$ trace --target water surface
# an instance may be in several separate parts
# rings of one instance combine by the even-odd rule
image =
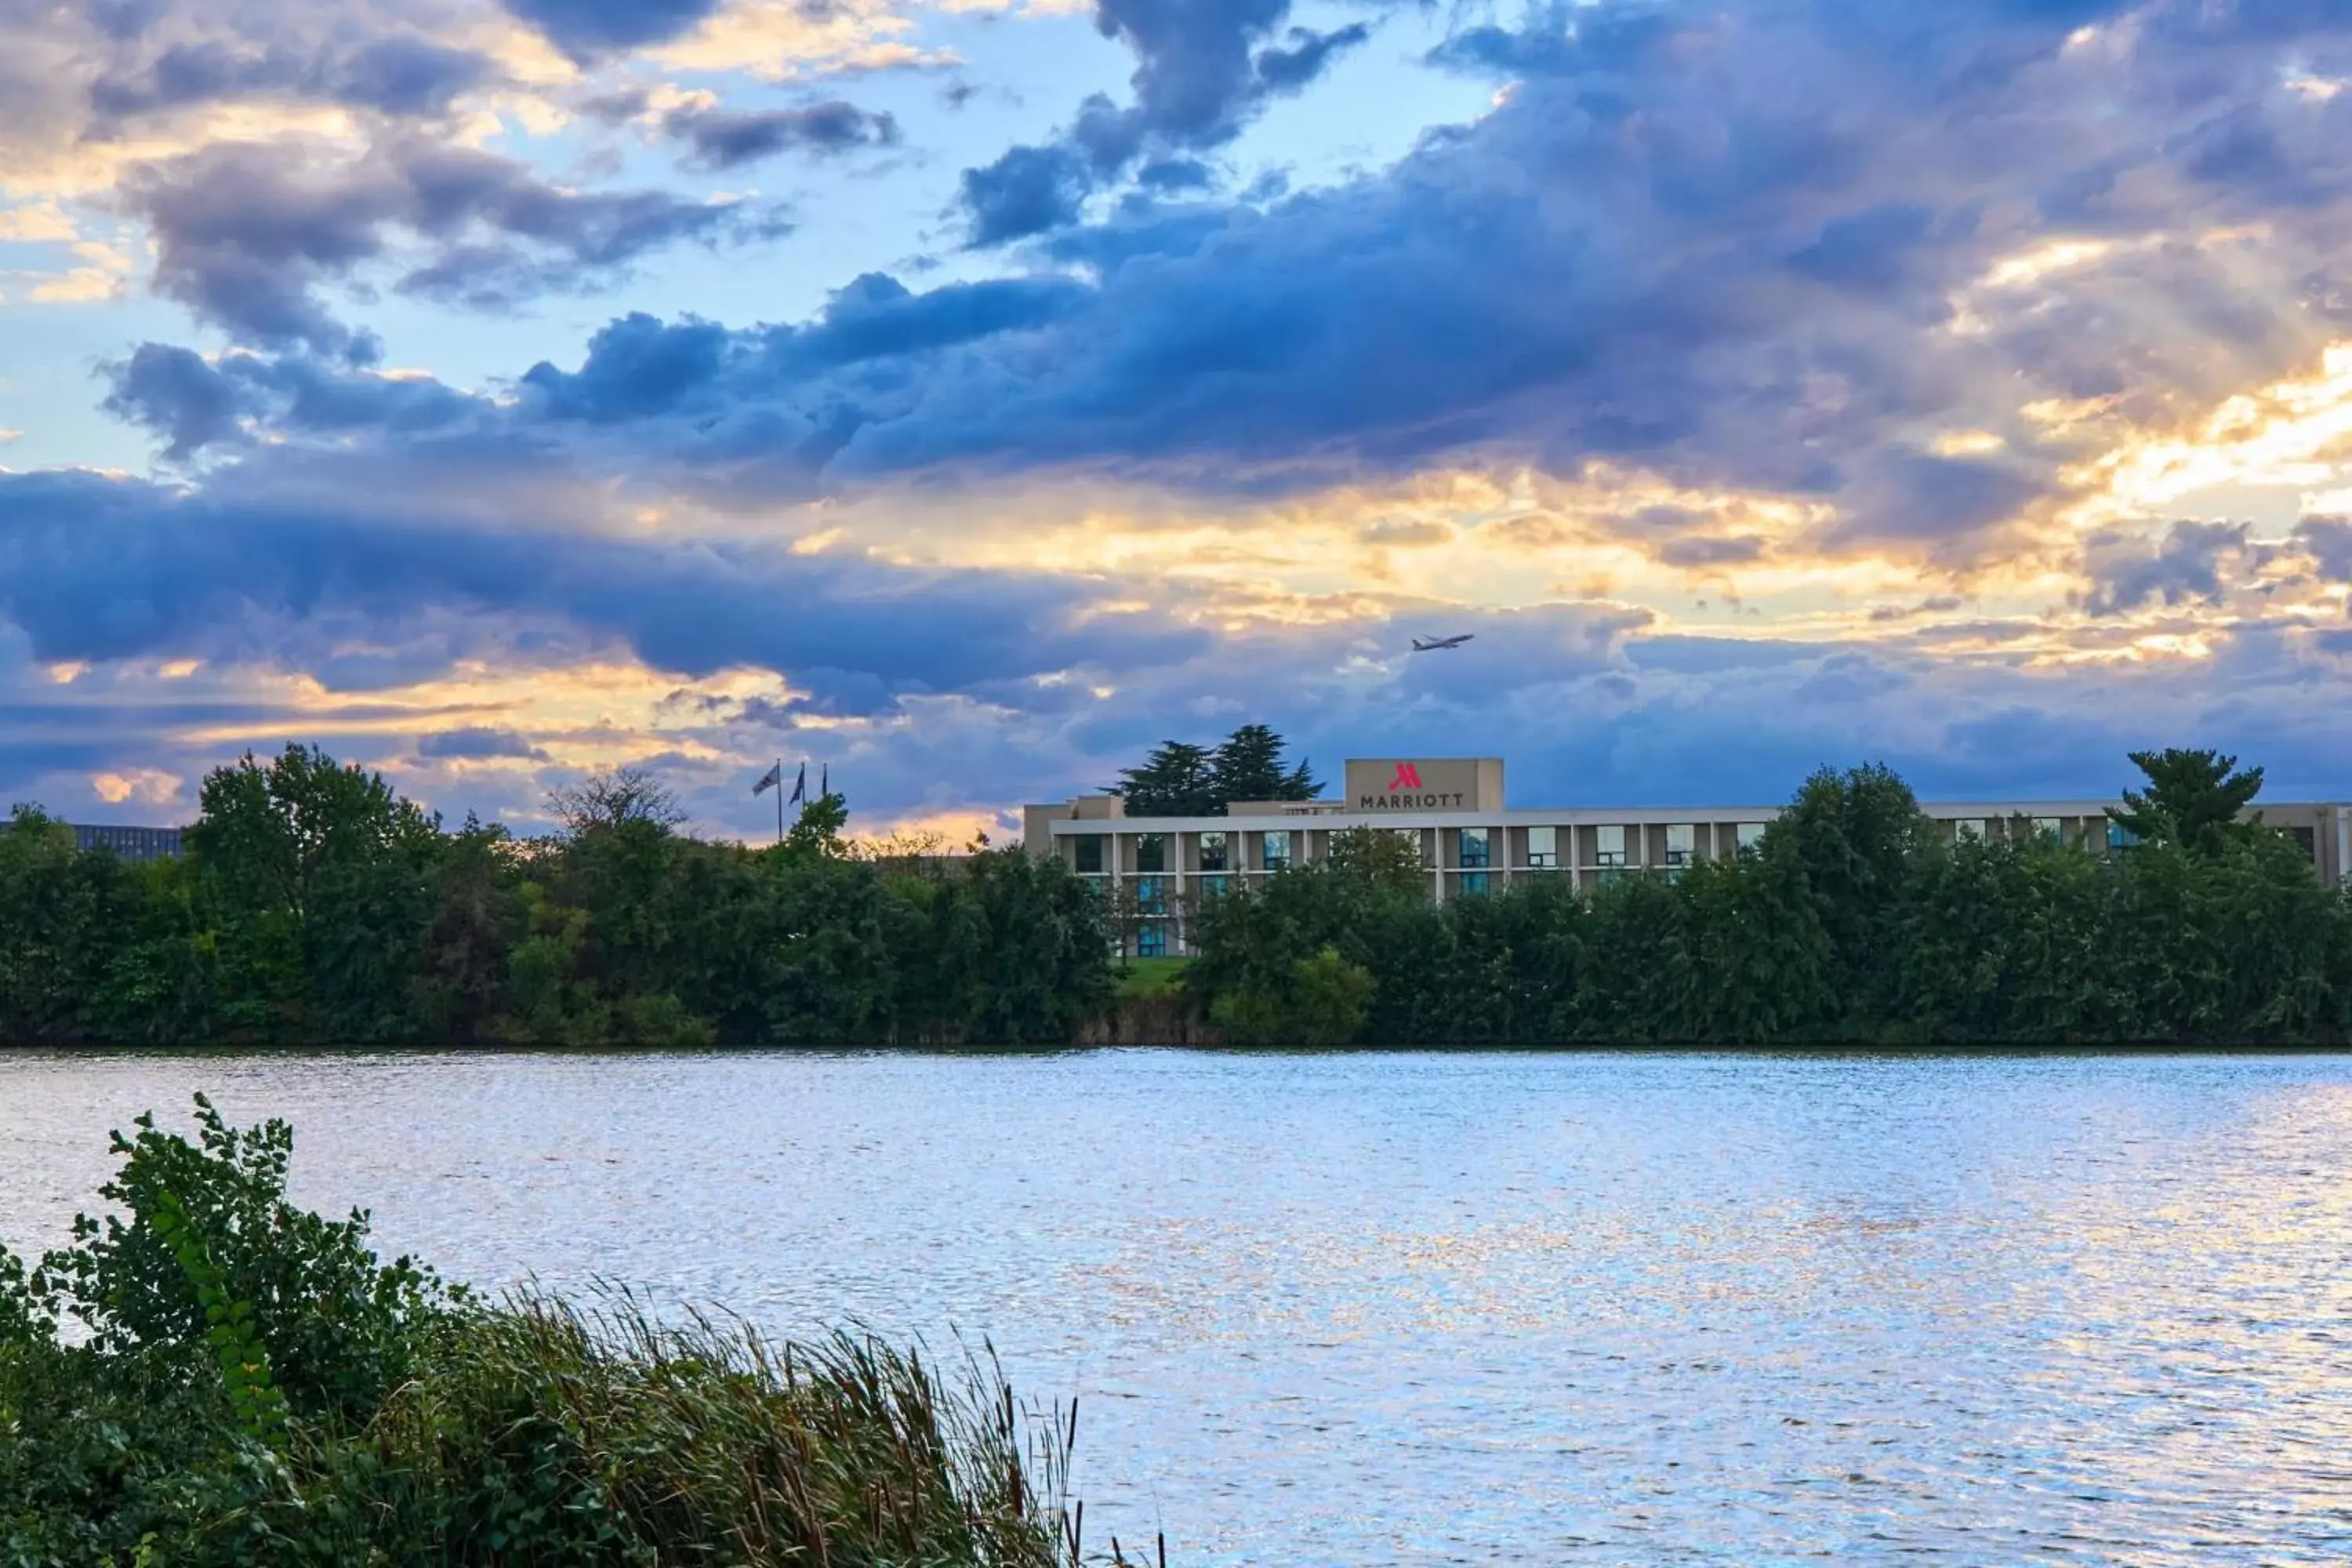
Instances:
[[[294,1120],[298,1196],[318,1206],[372,1205],[382,1242],[483,1284],[618,1278],[796,1331],[857,1318],[896,1334],[988,1336],[1025,1392],[1084,1396],[1078,1477],[1092,1540],[1167,1531],[1176,1563],[1556,1563],[1760,1565],[1804,1561],[2338,1565],[2352,1543],[2352,1061],[2312,1057],[1235,1056],[1156,1051],[1016,1058],[885,1056],[0,1057],[0,1237],[20,1247],[55,1239],[110,1167],[104,1131],[205,1087],[232,1118]]]

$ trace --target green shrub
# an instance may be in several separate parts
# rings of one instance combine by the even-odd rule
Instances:
[[[1281,984],[1246,987],[1219,995],[1210,1016],[1228,1042],[1246,1046],[1292,1046],[1326,1049],[1352,1042],[1365,1024],[1376,989],[1372,973],[1327,945],[1309,957],[1296,960]]]
[[[540,1295],[484,1303],[403,1260],[383,1265],[368,1248],[365,1214],[331,1222],[284,1201],[293,1137],[281,1122],[237,1131],[199,1097],[194,1143],[140,1120],[117,1177],[100,1191],[121,1213],[76,1222],[71,1243],[30,1268],[0,1248],[0,1563],[5,1568],[395,1564],[418,1568],[648,1568],[666,1564],[1049,1567],[1075,1555],[1062,1505],[1068,1436],[1057,1414],[1020,1410],[995,1368],[971,1359],[958,1377],[866,1337],[781,1344],[702,1317],[665,1327],[624,1294],[592,1314]]]

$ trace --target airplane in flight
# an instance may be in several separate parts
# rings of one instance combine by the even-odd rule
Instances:
[[[1462,634],[1445,637],[1428,639],[1415,637],[1412,639],[1412,651],[1418,652],[1444,650],[1457,648],[1474,638],[1475,634]]]

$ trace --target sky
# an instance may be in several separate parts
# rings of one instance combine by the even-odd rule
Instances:
[[[621,764],[655,772],[709,835],[773,831],[751,784],[776,758],[826,768],[862,832],[1010,833],[1022,804],[1099,789],[1155,743],[1272,723],[1329,778],[1347,755],[1502,754],[1516,805],[1769,805],[1821,765],[1888,762],[1928,798],[2105,797],[2131,783],[2130,749],[2211,744],[2266,767],[2273,799],[2352,799],[2352,0],[1602,0],[1526,7],[1292,0],[0,0],[0,795],[80,821],[184,822],[210,768],[310,741],[440,811],[543,826],[549,790]],[[1410,638],[1469,632],[1461,650],[1413,657]]]

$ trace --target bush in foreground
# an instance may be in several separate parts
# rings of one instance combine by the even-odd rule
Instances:
[[[292,1134],[283,1122],[235,1131],[200,1097],[194,1144],[142,1119],[103,1196],[121,1211],[101,1221],[78,1219],[72,1242],[31,1267],[0,1248],[0,1565],[1034,1565],[1075,1562],[1077,1534],[1062,1504],[1067,1436],[1059,1420],[1020,1412],[1003,1380],[975,1361],[954,1378],[918,1356],[846,1333],[814,1346],[778,1342],[705,1319],[665,1327],[623,1296],[589,1313],[539,1295],[486,1303],[401,1259],[385,1265],[369,1250],[363,1213],[336,1222],[293,1208],[283,1196]]]

